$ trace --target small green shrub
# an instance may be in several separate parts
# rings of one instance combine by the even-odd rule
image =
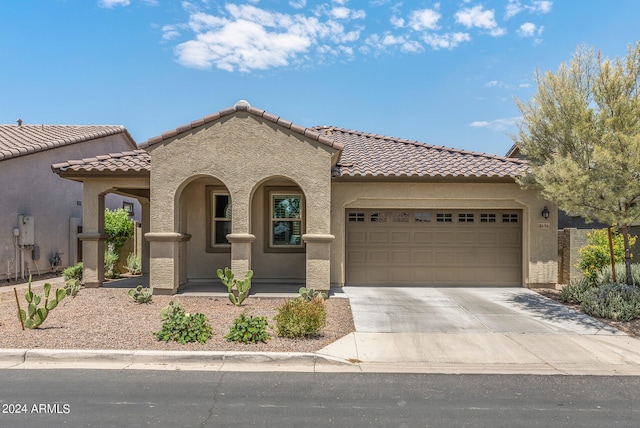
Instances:
[[[298,298],[289,300],[277,309],[278,313],[274,318],[276,322],[276,331],[279,336],[292,338],[308,336],[316,334],[324,327],[326,320],[326,309],[323,300],[315,298],[308,301],[302,298]]]
[[[126,268],[131,274],[138,275],[142,272],[141,256],[133,253],[129,253],[127,257],[126,266]]]
[[[597,274],[595,282],[598,284],[605,284],[614,282],[612,276],[612,270],[610,265],[609,265],[602,268]],[[616,278],[616,282],[621,283],[626,283],[626,267],[624,263],[617,263],[615,266]],[[632,281],[633,285],[640,286],[640,264],[635,263],[631,265]]]
[[[72,278],[73,279],[68,279],[65,283],[64,289],[66,293],[66,296],[69,296],[74,297],[80,292],[82,285],[80,281],[78,279]]]
[[[308,301],[318,298],[325,300],[328,298],[327,294],[325,293],[320,292],[312,288],[301,287],[299,290],[300,297],[305,300]]]
[[[127,294],[138,304],[147,303],[152,303],[153,288],[143,288],[142,285],[138,285],[135,289],[130,289]]]
[[[636,286],[617,283],[609,283],[593,288],[585,292],[582,298],[581,306],[581,310],[586,313],[593,316],[615,320],[624,321],[629,321],[640,317],[640,289]]]
[[[68,267],[63,270],[62,274],[65,281],[66,282],[72,279],[75,279],[82,282],[83,272],[83,262],[79,262],[72,266]]]
[[[117,251],[116,252],[110,244],[109,247],[105,252],[104,259],[104,275],[106,279],[114,279],[120,277],[120,273],[116,268],[119,259],[119,255]]]
[[[594,282],[599,271],[603,268],[611,265],[611,260],[609,242],[607,229],[598,229],[586,234],[589,243],[578,250],[580,257],[578,265],[587,278]],[[623,235],[613,231],[612,236],[614,259],[616,263],[624,261],[624,246]],[[629,238],[629,245],[633,246],[637,238],[635,235]]]
[[[583,293],[592,288],[591,283],[588,278],[581,278],[581,279],[573,281],[569,284],[561,288],[559,293],[559,297],[563,302],[572,303],[580,303],[582,300]]]
[[[201,313],[190,314],[185,312],[183,308],[178,304],[171,310],[171,314],[165,313],[166,318],[162,326],[161,330],[153,333],[158,340],[167,342],[171,341],[175,341],[182,344],[197,342],[203,344],[207,342],[212,335],[212,328],[206,316]]]
[[[246,317],[243,313],[239,317],[234,320],[234,323],[230,329],[229,333],[224,336],[228,341],[247,343],[265,342],[271,338],[267,330],[268,324],[267,317],[263,316],[252,316]]]

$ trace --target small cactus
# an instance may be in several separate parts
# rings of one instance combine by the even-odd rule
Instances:
[[[318,299],[326,300],[328,297],[326,293],[323,293],[316,290],[312,288],[301,287],[299,290],[300,297],[306,301],[310,301],[317,298]]]
[[[142,285],[138,285],[135,289],[129,289],[128,294],[137,304],[147,303],[151,303],[152,300],[153,290],[152,288],[144,289]]]
[[[246,297],[249,295],[249,291],[251,287],[251,279],[253,275],[253,271],[249,269],[244,279],[240,280],[236,279],[232,271],[226,266],[224,270],[220,269],[217,270],[217,275],[225,286],[227,287],[229,300],[236,306],[241,306]]]
[[[181,304],[177,299],[175,303],[172,299],[170,302],[169,300],[168,306],[167,306],[160,311],[160,315],[162,320],[165,321],[169,319],[173,316],[179,312],[184,312],[184,310],[181,305]]]
[[[55,296],[50,301],[49,297],[51,289],[51,283],[45,283],[44,288],[44,304],[42,307],[38,307],[42,300],[42,298],[31,291],[31,276],[29,276],[28,291],[25,295],[28,305],[27,310],[21,309],[19,313],[20,319],[25,327],[31,329],[38,328],[46,319],[50,311],[57,307],[58,303],[63,300],[66,295],[66,291],[63,289],[56,289]]]

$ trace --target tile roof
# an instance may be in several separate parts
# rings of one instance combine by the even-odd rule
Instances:
[[[135,142],[128,132],[123,126],[107,125],[22,125],[0,125],[0,161],[46,150],[117,134],[124,133],[131,142],[134,148]]]
[[[151,164],[151,159],[149,153],[141,149],[137,150],[115,153],[77,160],[72,160],[65,162],[54,164],[51,167],[54,173],[75,172],[132,172],[136,173],[141,172],[146,173],[150,172]]]
[[[528,163],[523,160],[426,144],[414,141],[325,126],[321,126],[314,129],[344,146],[333,172],[333,177],[515,177],[525,173]]]
[[[304,136],[325,145],[341,150],[342,146],[332,138],[327,138],[322,134],[311,128],[307,128],[297,125],[278,116],[257,108],[253,107],[245,100],[240,100],[232,107],[221,110],[216,113],[209,115],[164,133],[161,135],[150,139],[139,146],[145,148],[174,137],[180,134],[238,112],[243,111],[271,122],[279,126],[286,128],[293,132]]]

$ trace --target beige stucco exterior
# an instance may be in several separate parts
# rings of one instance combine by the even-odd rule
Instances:
[[[172,293],[186,281],[211,280],[218,269],[229,265],[240,278],[251,268],[254,272],[254,281],[272,281],[314,284],[315,288],[327,289],[329,285],[329,271],[317,266],[329,266],[328,247],[331,240],[330,220],[331,204],[331,165],[337,154],[336,150],[247,113],[239,112],[233,115],[149,147],[152,160],[151,181],[151,217],[150,232],[147,236],[151,243],[151,281],[157,291]],[[266,250],[268,205],[266,201],[269,188],[301,191],[304,196],[304,236],[306,251],[294,250],[278,252]],[[207,190],[210,186],[228,191],[233,202],[233,218],[229,252],[206,252]]]
[[[511,177],[494,178],[470,177],[379,177],[365,179],[361,177],[332,177],[332,171],[340,155],[341,145],[332,146],[317,133],[306,133],[305,128],[282,125],[278,120],[248,111],[246,105],[237,105],[234,109],[209,120],[200,120],[150,141],[145,147],[151,158],[151,172],[128,177],[115,173],[85,177],[85,213],[85,250],[92,258],[85,261],[85,271],[93,285],[99,286],[101,281],[103,234],[100,215],[104,194],[116,189],[121,192],[142,195],[146,189],[149,198],[141,198],[146,247],[142,250],[145,260],[149,260],[150,283],[156,294],[173,294],[186,283],[205,282],[219,287],[216,270],[229,266],[240,278],[250,269],[254,271],[253,281],[278,285],[289,284],[304,285],[320,290],[345,285],[346,247],[345,210],[374,208],[435,209],[471,209],[514,210],[520,213],[521,225],[522,264],[520,285],[528,287],[553,287],[557,278],[557,216],[544,219],[540,214],[546,205],[552,214],[557,211],[552,204],[539,198],[533,191],[521,189]],[[270,192],[303,194],[301,243],[299,247],[270,247],[271,213]],[[212,245],[212,199],[216,193],[229,195],[232,202],[231,233],[225,235],[229,243]]]
[[[100,154],[130,150],[136,145],[122,133],[57,147],[15,157],[0,161],[0,196],[2,200],[0,204],[0,279],[19,277],[28,277],[29,273],[35,274],[52,271],[48,259],[58,253],[61,260],[56,269],[60,270],[79,261],[77,227],[83,225],[83,187],[81,183],[64,179],[51,173],[51,164],[68,160],[92,157]],[[38,260],[33,259],[33,246],[19,246],[19,239],[13,237],[13,230],[19,227],[18,220],[20,215],[33,217],[34,227],[34,243],[38,246],[40,256]],[[111,193],[105,199],[105,207],[115,209],[122,206],[123,200],[133,201]],[[139,204],[135,209],[139,211]]]

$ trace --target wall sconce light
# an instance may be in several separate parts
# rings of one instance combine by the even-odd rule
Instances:
[[[133,216],[134,214],[134,204],[131,202],[129,202],[123,201],[123,209],[127,212],[129,216]]]
[[[550,212],[547,206],[544,206],[543,210],[542,210],[541,214],[544,219],[548,219],[550,215]]]

